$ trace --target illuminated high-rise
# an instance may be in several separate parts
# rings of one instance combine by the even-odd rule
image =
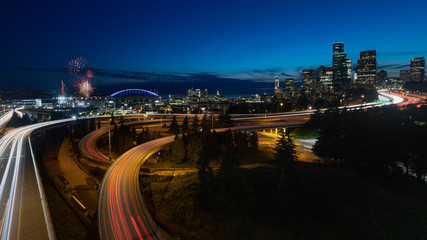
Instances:
[[[387,72],[384,70],[382,70],[378,72],[376,76],[376,81],[375,86],[378,87],[382,87],[384,86],[387,79]]]
[[[344,51],[344,43],[342,42],[334,42],[333,47],[333,85],[335,90],[341,90],[345,89],[349,87],[351,83],[351,60],[347,58],[347,54]]]
[[[303,70],[302,71],[302,87],[306,90],[312,90],[312,87],[315,82],[315,70],[313,69],[305,69]]]
[[[407,82],[411,81],[411,71],[409,70],[400,70],[400,77],[399,77],[403,82]]]
[[[410,69],[411,75],[411,81],[423,82],[425,78],[425,62],[424,57],[417,57],[413,59],[411,59]]]
[[[369,50],[371,51],[366,51],[360,52],[360,57],[357,62],[357,80],[356,84],[361,87],[374,87],[375,85],[377,68],[376,55],[376,50]]]
[[[280,78],[276,77],[275,82],[275,89],[279,89],[279,79]]]
[[[296,90],[295,89],[295,79],[291,78],[287,78],[286,80],[285,78],[285,90],[290,91]]]
[[[321,88],[322,87],[329,89],[332,89],[333,73],[333,68],[331,67],[324,67],[322,64],[318,69],[317,82],[317,86],[318,84]]]

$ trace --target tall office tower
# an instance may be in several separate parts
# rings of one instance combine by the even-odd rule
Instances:
[[[409,70],[400,70],[400,77],[399,77],[403,82],[407,82],[411,81],[411,71]]]
[[[280,78],[276,77],[275,82],[275,89],[279,89],[279,79]]]
[[[352,60],[348,58],[346,59],[347,75],[347,76],[350,80],[350,84],[351,84],[352,68]]]
[[[344,51],[344,43],[342,42],[335,42],[333,45],[333,81],[334,89],[339,90],[347,88],[350,86],[351,78],[351,60],[347,58],[347,56],[345,52]],[[350,75],[349,72],[349,67],[350,69]],[[350,65],[347,64],[350,63]]]
[[[306,90],[313,90],[312,87],[315,82],[315,70],[313,69],[303,69],[302,74],[302,87]]]
[[[344,51],[344,42],[334,42],[333,45],[333,53],[343,53]]]
[[[290,91],[296,90],[295,89],[295,79],[291,78],[287,78],[286,80],[285,78],[285,90]]]
[[[318,69],[317,81],[317,85],[321,86],[322,87],[326,87],[329,89],[333,88],[332,87],[333,72],[333,68],[331,67],[324,67],[322,64]]]
[[[411,59],[410,69],[411,75],[411,81],[414,81],[423,82],[425,78],[425,62],[424,57],[415,57],[417,58]]]
[[[375,86],[378,87],[383,87],[385,86],[385,82],[387,79],[387,72],[384,70],[382,70],[377,73]]]
[[[370,51],[366,51],[360,52],[360,57],[357,62],[357,84],[361,87],[373,87],[375,86],[376,74],[377,70],[376,69],[377,65],[376,60],[376,50],[372,50]]]
[[[319,83],[322,76],[323,76],[326,74],[326,70],[328,68],[322,65],[317,69],[317,71],[316,82]]]

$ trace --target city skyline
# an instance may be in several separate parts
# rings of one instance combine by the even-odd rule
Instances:
[[[290,76],[301,83],[302,69],[316,69],[321,65],[332,66],[331,48],[334,41],[344,41],[347,55],[354,69],[361,51],[377,50],[378,70],[386,70],[389,76],[399,76],[399,70],[409,70],[411,59],[426,55],[427,49],[423,43],[426,34],[415,30],[422,25],[421,7],[413,9],[411,4],[426,5],[420,1],[411,1],[404,5],[392,3],[385,4],[381,2],[371,3],[371,8],[364,8],[362,2],[343,12],[336,10],[336,1],[326,1],[321,6],[311,1],[304,3],[284,3],[276,1],[262,2],[251,1],[244,4],[218,2],[214,4],[189,2],[179,4],[166,1],[158,3],[132,3],[125,7],[111,4],[99,5],[95,3],[84,4],[77,2],[70,6],[63,3],[55,3],[40,5],[26,4],[34,10],[22,9],[22,3],[10,3],[2,17],[9,22],[4,27],[6,37],[1,39],[2,53],[0,80],[5,83],[5,87],[27,89],[36,87],[51,90],[60,89],[61,80],[71,89],[74,78],[66,73],[66,65],[69,60],[81,56],[87,58],[89,67],[96,73],[95,80],[98,90],[120,90],[115,86],[138,84],[149,89],[156,85],[176,85],[189,87],[210,88],[211,81],[229,82],[232,89],[243,81],[260,92],[265,88],[273,90],[268,84],[278,75],[282,80]],[[387,18],[389,12],[398,11],[400,19]],[[363,18],[352,17],[352,13],[365,14]],[[312,26],[320,18],[321,27]],[[348,18],[349,21],[336,21],[340,18]],[[376,13],[372,15],[372,10],[382,9]],[[307,12],[294,11],[302,8]],[[404,9],[411,9],[410,13]]]

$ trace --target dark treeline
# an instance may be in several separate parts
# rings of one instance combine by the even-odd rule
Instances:
[[[400,110],[394,107],[388,107],[369,109],[365,111],[352,112],[342,111],[329,111],[322,115],[318,113],[312,116],[307,125],[313,128],[319,129],[319,138],[313,149],[318,156],[330,159],[336,162],[340,162],[350,166],[364,167],[378,173],[384,174],[395,173],[407,173],[410,171],[414,172],[418,178],[423,178],[426,173],[427,167],[427,149],[425,145],[427,133],[427,106],[419,108],[415,107],[405,110]]]
[[[191,126],[187,115],[180,126],[179,125],[176,116],[173,116],[172,122],[169,126],[169,131],[174,134],[178,134],[180,133],[187,134],[196,130],[198,131],[209,130],[213,127],[216,128],[221,128],[232,127],[233,123],[231,117],[228,113],[226,114],[220,114],[216,120],[212,115],[204,114],[201,120],[199,120],[199,116],[195,115],[191,122]]]
[[[427,82],[423,82],[409,81],[410,82],[406,82],[403,86],[403,88],[409,90],[414,91],[427,92]]]
[[[128,126],[121,122],[119,126],[115,125],[113,131],[111,138],[112,151],[120,154],[125,152],[133,147],[141,144],[155,139],[159,137],[160,133],[158,132],[153,133],[149,131],[148,127],[142,129],[141,133],[137,134],[135,127]]]
[[[235,155],[242,154],[254,154],[258,148],[258,138],[256,132],[233,132],[229,130],[222,132],[211,131],[211,126],[205,115],[200,122],[196,115],[190,124],[186,118],[180,127],[183,134],[180,136],[176,136],[172,149],[172,156],[175,163],[183,163],[188,162],[192,165],[197,167],[198,171],[197,173],[198,181],[197,186],[198,198],[203,202],[207,203],[211,194],[219,189],[229,191],[234,182],[233,177],[236,168],[241,164],[240,159]],[[216,157],[220,157],[220,167],[218,171],[214,172],[211,167],[210,160]]]

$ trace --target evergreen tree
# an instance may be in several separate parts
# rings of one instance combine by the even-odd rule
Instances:
[[[184,162],[186,154],[186,151],[184,142],[182,138],[177,136],[175,142],[173,146],[172,154],[175,162],[181,163]]]
[[[190,129],[189,128],[189,123],[188,116],[186,116],[183,121],[182,125],[181,126],[181,132],[187,134],[188,134]]]
[[[248,145],[248,140],[246,132],[242,132],[238,131],[234,133],[234,141],[238,149],[238,150],[243,152],[247,151],[249,146]]]
[[[192,125],[192,129],[191,129],[193,133],[198,134],[199,132],[199,125],[198,118],[197,114],[196,114],[193,119]]]
[[[189,139],[188,148],[188,157],[191,163],[195,164],[197,162],[199,155],[202,150],[202,143],[197,135],[190,135]]]
[[[233,134],[229,128],[227,131],[220,133],[219,134],[219,142],[220,142],[226,147],[232,147],[233,145]]]
[[[293,162],[297,160],[297,157],[296,146],[293,141],[289,136],[289,134],[285,134],[282,130],[280,133],[280,137],[276,142],[274,149],[274,158],[275,162],[281,170],[285,175],[291,170],[293,163]]]
[[[199,153],[197,163],[198,175],[199,185],[198,183],[200,198],[201,196],[202,203],[206,203],[209,199],[210,193],[210,183],[211,185],[213,179],[213,175],[211,167],[209,165],[209,160],[206,145],[202,145],[202,149]]]
[[[92,132],[96,130],[96,123],[94,118],[91,118],[89,124],[89,132]]]
[[[219,175],[222,179],[224,183],[224,189],[226,194],[228,195],[230,194],[234,184],[233,178],[234,172],[234,163],[235,165],[234,159],[235,157],[231,148],[226,148],[222,153],[221,158],[221,162],[219,171]]]
[[[201,121],[201,125],[202,131],[210,131],[210,124],[206,114],[204,114],[202,119]]]
[[[250,148],[252,151],[256,151],[258,148],[258,137],[256,132],[254,131],[252,131],[249,135]]]
[[[179,132],[179,128],[176,116],[174,115],[171,123],[169,127],[169,131],[174,134],[178,134]]]

